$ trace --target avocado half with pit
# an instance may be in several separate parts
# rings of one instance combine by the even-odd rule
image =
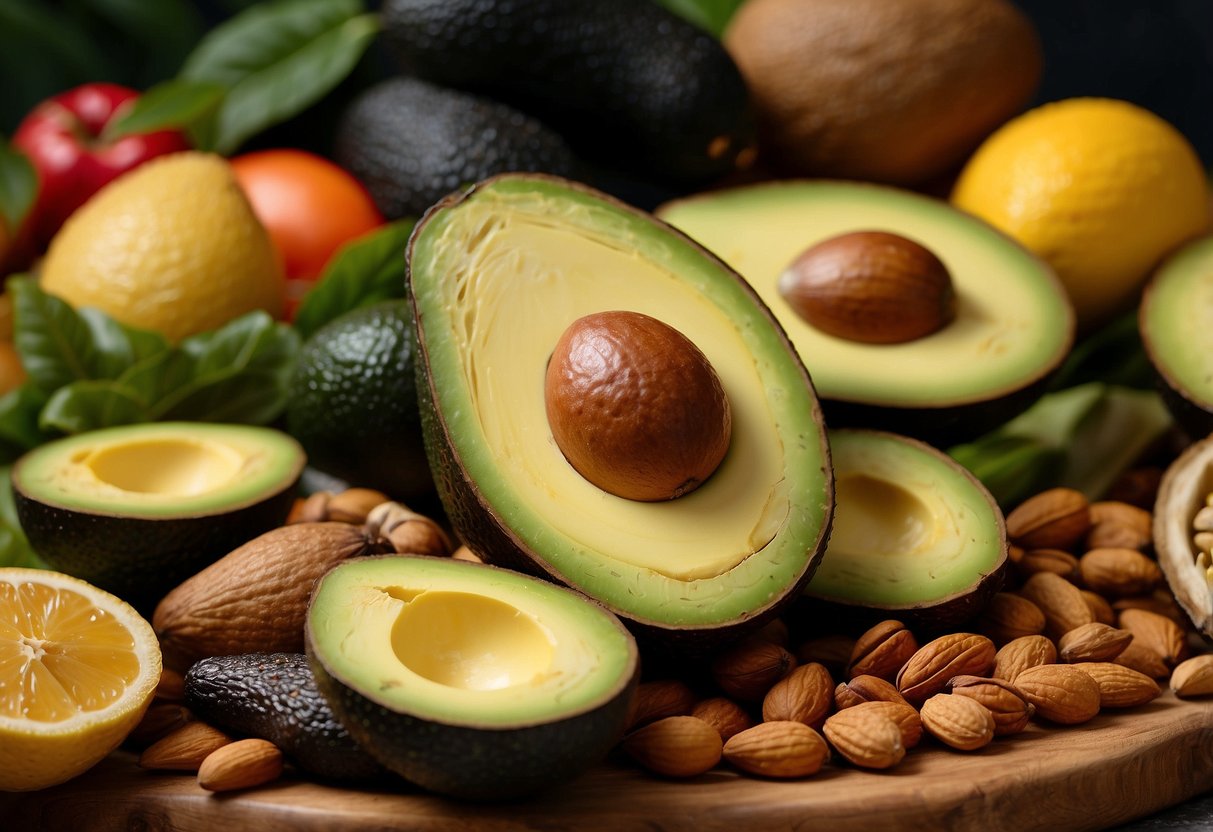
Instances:
[[[1146,353],[1157,374],[1162,399],[1176,420],[1193,439],[1201,439],[1213,431],[1213,235],[1187,244],[1164,261],[1145,288],[1139,310],[1139,329]]]
[[[317,582],[308,607],[305,645],[318,687],[356,743],[387,768],[427,790],[461,798],[480,800],[514,798],[568,781],[605,757],[624,731],[638,678],[638,650],[634,639],[617,618],[597,604],[565,588],[509,570],[453,559],[416,556],[354,558],[338,565]]]
[[[409,289],[417,322],[419,393],[427,453],[446,512],[463,542],[489,562],[549,577],[595,598],[640,633],[665,641],[706,648],[776,615],[810,577],[827,538],[833,504],[832,469],[818,401],[804,366],[768,309],[739,275],[682,234],[649,215],[582,185],[542,175],[503,175],[447,198],[431,209],[415,229],[408,251]],[[663,343],[688,342],[717,379],[731,409],[731,427],[720,464],[693,491],[665,500],[635,499],[606,490],[579,473],[555,437],[548,415],[547,368],[564,334],[588,317],[620,311],[660,323]],[[684,449],[682,431],[640,455],[624,450],[619,461],[639,468]],[[699,374],[677,371],[647,389],[674,406]],[[628,388],[628,373],[604,360],[602,386]],[[634,402],[626,397],[595,425],[632,420]],[[688,435],[699,431],[692,406],[680,424]],[[646,359],[664,358],[663,348],[635,350]],[[614,346],[627,351],[626,337]]]
[[[1156,558],[1172,593],[1197,630],[1208,638],[1213,638],[1213,507],[1213,434],[1190,445],[1165,469],[1156,498],[1153,515],[1153,540]]]
[[[1074,311],[1053,271],[1041,260],[986,223],[937,199],[890,187],[862,183],[788,180],[714,191],[667,203],[656,210],[657,215],[690,235],[741,273],[775,313],[810,371],[830,427],[864,427],[888,430],[951,445],[987,431],[1023,411],[1043,393],[1048,380],[1070,351],[1074,336]],[[909,256],[895,249],[887,257],[869,245],[854,245],[816,260],[813,290],[828,315],[804,315],[790,291],[792,275],[809,272],[801,258],[826,243],[864,232],[892,235],[926,250]],[[905,264],[930,262],[945,275],[914,271]],[[829,315],[853,329],[822,328]],[[938,302],[923,306],[924,297]]]
[[[829,432],[836,479],[836,512],[832,534],[825,554],[805,592],[804,613],[836,622],[842,618],[862,627],[890,617],[926,632],[956,627],[971,619],[1002,586],[1008,554],[1004,517],[995,500],[974,476],[944,453],[920,441],[892,433],[862,429],[839,429]]]
[[[267,427],[206,423],[165,422],[130,425],[87,432],[43,444],[18,459],[11,472],[18,519],[35,552],[54,568],[81,578],[148,611],[171,588],[246,541],[281,524],[288,515],[306,459],[301,446],[286,433]]]

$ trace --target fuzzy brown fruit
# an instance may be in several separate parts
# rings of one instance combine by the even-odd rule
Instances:
[[[554,440],[570,464],[588,481],[615,496],[642,501],[660,501],[676,498],[697,488],[716,470],[729,448],[732,426],[731,406],[719,378],[704,354],[683,334],[650,316],[628,311],[606,311],[585,316],[573,322],[559,338],[548,364],[545,383],[545,410]]]
[[[829,238],[805,250],[785,271],[779,281],[780,294],[800,317],[817,329],[840,338],[865,343],[901,343],[924,337],[946,326],[955,316],[956,298],[949,271],[938,257],[920,244],[902,236],[882,231],[857,231]]]

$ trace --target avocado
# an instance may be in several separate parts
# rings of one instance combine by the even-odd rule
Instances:
[[[1027,408],[1040,396],[1070,350],[1074,337],[1074,312],[1058,280],[1047,265],[989,225],[934,198],[887,186],[839,181],[787,180],[720,190],[669,202],[655,213],[710,249],[743,275],[774,312],[809,369],[831,427],[860,427],[887,430],[941,444],[954,444],[985,433]],[[887,232],[914,241],[941,261],[949,273],[955,307],[948,323],[930,334],[898,343],[868,343],[823,332],[799,315],[779,287],[785,272],[809,249],[839,236],[863,231]]]
[[[379,82],[356,96],[342,113],[334,138],[333,155],[336,162],[356,176],[366,187],[379,210],[388,220],[419,216],[429,206],[448,193],[493,174],[508,171],[541,171],[559,175],[577,175],[581,167],[562,137],[542,123],[505,104],[410,77],[394,77]]]
[[[14,465],[11,476],[18,519],[35,552],[55,569],[83,579],[148,612],[168,590],[243,543],[283,523],[293,503],[296,486],[307,459],[301,445],[288,435],[273,428],[232,424],[159,422],[100,429],[49,442],[26,453]]]
[[[834,429],[829,433],[836,480],[836,516],[828,548],[805,592],[808,613],[835,621],[843,617],[869,624],[891,617],[924,631],[956,627],[973,617],[1002,585],[1007,554],[1006,522],[995,500],[974,476],[941,451],[914,439],[893,433],[858,429]]]
[[[396,499],[407,500],[432,494],[434,490],[423,445],[415,384],[412,312],[407,300],[387,300],[349,311],[319,329],[304,344],[289,383],[285,414],[287,430],[304,446],[311,466],[344,481],[379,490]]]
[[[1176,420],[1193,439],[1201,439],[1213,431],[1213,236],[1206,236],[1182,247],[1161,264],[1145,288],[1139,308],[1138,324],[1146,354],[1158,377],[1158,388],[1165,404]]]
[[[640,632],[664,643],[702,650],[761,625],[797,594],[822,553],[832,514],[833,483],[827,443],[813,386],[799,358],[769,311],[740,276],[686,237],[653,217],[583,185],[551,177],[518,174],[496,177],[438,203],[419,223],[410,241],[407,262],[418,344],[418,387],[427,453],[447,515],[464,544],[490,562],[549,577],[597,599]],[[703,353],[730,403],[729,443],[720,465],[694,490],[672,499],[641,502],[591,484],[567,459],[551,430],[545,389],[548,363],[563,333],[587,315],[607,311],[641,313],[677,331]],[[593,404],[627,422],[636,410],[624,394],[613,408],[608,394]],[[688,385],[678,375],[651,378],[650,390],[676,396]],[[630,371],[620,370],[601,379],[603,391],[625,393]],[[633,467],[647,458],[619,460]]]
[[[1163,472],[1153,508],[1153,544],[1158,563],[1170,589],[1196,629],[1207,638],[1213,637],[1213,553],[1207,540],[1197,537],[1213,523],[1208,506],[1208,495],[1213,493],[1213,436],[1207,436],[1188,446]]]
[[[465,799],[485,800],[518,797],[571,779],[602,759],[623,733],[637,685],[638,651],[634,639],[612,614],[577,593],[519,573],[460,560],[419,556],[351,558],[318,580],[310,602],[305,632],[308,656],[320,690],[357,743],[389,769],[427,790]]]
[[[408,72],[427,79],[501,100],[540,119],[562,133],[583,158],[671,182],[698,183],[721,177],[752,159],[753,129],[747,90],[736,65],[714,37],[650,0],[385,0],[382,10],[384,44]]]
[[[274,743],[299,770],[322,778],[347,781],[369,781],[385,776],[386,772],[375,760],[359,748],[338,720],[317,687],[306,655],[287,653],[255,653],[205,658],[193,664],[184,676],[184,703],[197,717],[227,733],[241,737],[256,737]]]

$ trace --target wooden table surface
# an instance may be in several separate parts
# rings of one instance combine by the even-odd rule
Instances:
[[[0,795],[0,828],[9,832],[28,830],[175,830],[181,832],[435,830],[692,830],[696,832],[733,832],[744,829],[965,830],[1100,829],[1146,815],[1213,788],[1213,700],[1181,702],[1168,693],[1150,705],[1124,712],[1107,711],[1085,725],[1064,728],[1033,724],[1024,734],[999,739],[979,752],[956,753],[925,741],[890,772],[869,772],[832,764],[810,779],[786,782],[739,776],[724,764],[699,778],[676,782],[651,777],[626,765],[608,761],[571,784],[533,799],[509,804],[472,805],[423,794],[404,784],[389,790],[349,790],[293,778],[247,792],[215,796],[199,788],[192,776],[143,771],[128,752],[118,752],[88,773],[63,786],[34,793]]]

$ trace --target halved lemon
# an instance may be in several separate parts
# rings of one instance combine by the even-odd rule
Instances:
[[[139,722],[153,696],[161,674],[161,655],[157,638],[149,623],[124,601],[81,580],[57,572],[3,567],[0,571],[0,790],[19,791],[46,788],[81,774],[114,750]]]

